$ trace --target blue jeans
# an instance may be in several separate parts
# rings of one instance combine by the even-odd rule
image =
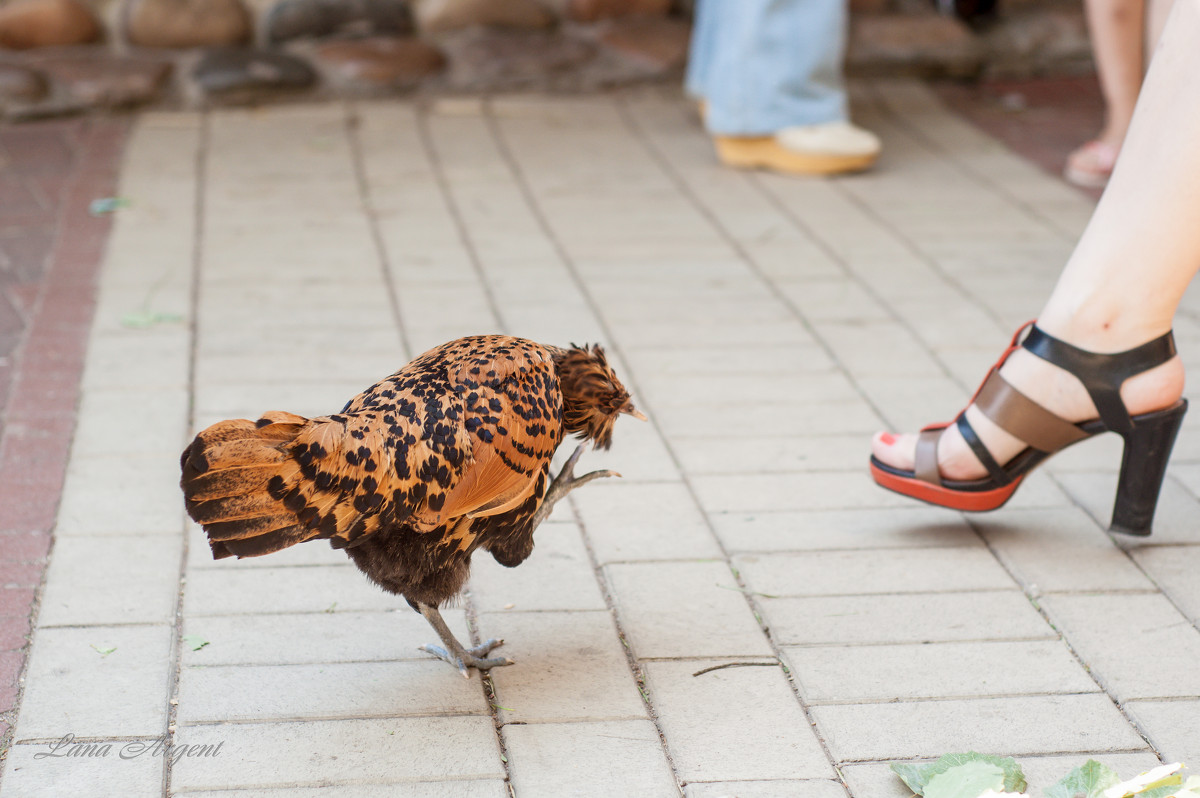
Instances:
[[[698,0],[685,85],[689,94],[706,102],[706,126],[713,135],[752,136],[770,135],[785,127],[825,123],[849,118],[842,74],[847,22],[846,0]]]

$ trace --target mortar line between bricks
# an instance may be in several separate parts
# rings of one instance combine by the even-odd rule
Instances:
[[[1030,698],[1067,697],[1084,697],[1101,695],[1102,691],[1098,689],[1090,691],[1038,691],[1018,693],[964,694],[940,696],[907,696],[901,699],[868,697],[841,699],[810,699],[811,706],[819,707],[919,704],[930,704],[971,701],[995,701]]]
[[[191,278],[189,282],[189,325],[190,336],[188,351],[187,427],[183,433],[185,448],[189,433],[194,429],[197,415],[195,399],[197,383],[199,324],[202,283],[201,274],[203,263],[206,222],[205,210],[211,117],[211,113],[206,111],[201,114],[193,163],[194,172],[193,207],[193,236],[191,252]],[[179,691],[183,664],[183,613],[190,542],[189,521],[181,510],[180,515],[181,547],[171,651],[172,665],[168,670],[166,725],[163,737],[169,744],[173,743],[178,716]],[[174,757],[164,756],[162,779],[162,798],[170,798]]]
[[[541,230],[610,344],[623,362],[629,362],[623,353],[602,313],[599,305],[562,241],[552,227],[504,135],[488,100],[484,106],[484,117],[489,133],[521,194],[530,213]],[[580,527],[585,547],[597,581],[625,652],[628,666],[645,704],[648,716],[658,734],[662,751],[679,794],[684,793],[681,775],[675,763],[656,709],[645,685],[645,675],[629,644],[618,614],[610,585],[597,561],[577,506],[572,498],[568,495],[569,504]],[[648,421],[662,440],[677,472],[684,476],[678,458],[665,439],[653,413],[648,413]],[[631,374],[625,382],[632,392],[641,395]],[[696,506],[701,507],[690,484],[684,477],[684,482]],[[716,534],[706,516],[710,534]]]
[[[452,220],[461,245],[466,252],[472,268],[483,292],[494,321],[499,329],[508,331],[482,262],[445,171],[429,128],[429,110],[417,108],[415,122],[422,151],[433,174],[445,208]],[[480,670],[480,685],[490,716],[504,774],[504,782],[511,797],[515,795],[512,779],[512,769],[502,731],[504,725],[497,702],[495,684],[489,672]],[[469,585],[461,596],[472,646],[480,645],[478,609],[472,597]]]
[[[487,718],[488,712],[465,712],[449,710],[437,710],[421,713],[404,714],[388,713],[357,713],[337,715],[263,716],[248,718],[212,718],[189,721],[181,724],[180,728],[208,726],[237,725],[246,726],[261,725],[265,726],[283,723],[338,722],[351,722],[365,720],[396,720],[442,718]]]
[[[82,123],[86,128],[80,139],[74,142],[72,167],[61,195],[61,203],[54,220],[54,236],[47,266],[38,285],[36,297],[26,320],[25,333],[17,350],[8,396],[0,425],[0,451],[8,441],[12,401],[27,374],[27,345],[39,330],[37,323],[45,307],[47,291],[62,269],[62,251],[67,237],[78,234],[75,227],[68,224],[70,215],[88,206],[89,198],[81,196],[81,174],[108,171],[110,175],[104,185],[105,193],[115,193],[120,158],[116,164],[96,164],[94,151],[97,128],[110,123],[92,119]],[[64,461],[63,472],[59,476],[53,498],[54,508],[46,533],[50,539],[39,578],[28,607],[29,633],[24,646],[19,650],[21,661],[16,675],[16,692],[11,710],[0,714],[8,729],[0,736],[0,787],[2,787],[8,750],[17,730],[31,651],[56,538],[57,515],[66,475]],[[90,282],[92,303],[84,303],[84,316],[79,334],[85,347],[95,312],[94,301],[100,262],[105,251],[102,244],[90,259],[90,274],[76,276]],[[64,443],[68,459],[78,417],[73,413],[65,422],[71,433]],[[74,376],[75,407],[78,407],[84,365],[81,361]],[[100,234],[106,243],[111,230],[111,219],[96,223],[101,228]],[[111,123],[122,133],[122,150],[128,134],[128,123]]]

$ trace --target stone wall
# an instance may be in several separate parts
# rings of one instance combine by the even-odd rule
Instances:
[[[299,94],[351,96],[413,91],[444,92],[526,90],[578,91],[648,80],[678,80],[686,57],[692,0],[0,0],[0,117],[26,118],[98,108],[121,108],[149,102],[188,104],[253,102]],[[1007,0],[998,21],[973,30],[952,16],[938,16],[930,0],[850,0],[853,12],[848,67],[852,74],[927,74],[963,77],[1070,69],[1090,63],[1078,3],[1067,0]]]

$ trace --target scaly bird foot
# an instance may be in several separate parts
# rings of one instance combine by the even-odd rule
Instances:
[[[464,678],[470,678],[469,668],[473,667],[479,670],[488,670],[494,667],[513,665],[513,661],[505,657],[486,658],[493,649],[502,645],[504,641],[499,639],[489,639],[480,645],[469,649],[460,649],[460,654],[456,656],[441,646],[429,645],[419,646],[420,650],[430,653],[457,668]]]
[[[574,468],[583,452],[588,447],[588,442],[584,441],[578,445],[550,486],[533,519],[532,528],[536,529],[540,524],[552,511],[555,504],[573,490],[587,483],[599,478],[612,477],[620,477],[620,473],[610,470],[599,470],[590,472],[579,477],[574,477]]]

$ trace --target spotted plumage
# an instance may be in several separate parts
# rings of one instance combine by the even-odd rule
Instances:
[[[505,566],[516,566],[532,553],[533,531],[548,490],[550,458],[568,433],[607,449],[619,413],[638,414],[599,346],[558,348],[508,336],[472,336],[437,346],[348,402],[339,413],[311,418],[273,411],[256,420],[223,420],[201,432],[182,454],[182,484],[188,513],[205,528],[214,558],[261,556],[312,539],[325,539],[346,552],[373,582],[413,604],[436,608],[456,595],[466,581],[471,553],[483,547]]]

